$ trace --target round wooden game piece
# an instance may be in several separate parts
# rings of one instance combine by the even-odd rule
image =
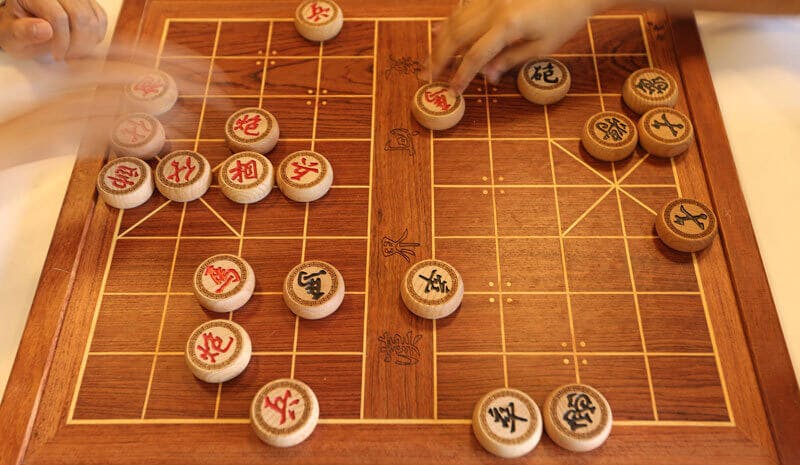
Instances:
[[[553,391],[545,401],[543,408],[544,427],[551,440],[565,449],[576,452],[585,452],[598,448],[607,440],[612,428],[612,413],[609,403],[601,393],[592,387],[584,384],[569,384],[560,387]]]
[[[678,96],[678,87],[674,78],[666,71],[656,68],[645,68],[633,72],[625,81],[622,94],[623,99],[629,108],[638,114],[642,114],[655,107],[672,107],[676,104]]]
[[[242,108],[231,115],[227,120],[225,135],[228,146],[235,152],[246,151],[252,151],[265,154],[272,150],[277,143],[279,136],[279,124],[273,115],[265,110],[256,107]]]
[[[527,62],[519,71],[517,79],[517,86],[520,93],[528,100],[535,104],[546,105],[558,102],[568,93],[571,85],[571,76],[567,67],[561,62],[552,58],[539,58]]]
[[[204,323],[195,329],[187,341],[185,354],[187,363],[194,376],[203,381],[210,383],[221,383],[232,379],[242,373],[249,363],[252,352],[252,346],[250,338],[246,331],[239,325],[226,319],[216,319]]]
[[[341,30],[343,25],[343,14],[341,9],[333,0],[306,0],[299,5],[295,12],[294,24],[296,29],[299,34],[308,40],[316,42],[322,42],[330,40],[337,36]]]
[[[657,107],[645,113],[638,122],[639,143],[647,152],[657,157],[670,158],[683,153],[691,146],[694,137],[692,124],[689,118],[678,110],[667,107]]]
[[[635,123],[624,114],[611,111],[596,113],[587,120],[581,135],[581,142],[585,149],[595,158],[605,161],[617,161],[625,158],[632,154],[638,142],[638,136]]]
[[[414,117],[423,127],[433,130],[445,130],[453,127],[459,123],[465,113],[465,103],[463,97],[452,90],[448,83],[437,82],[424,85],[416,92],[412,106],[412,113]]]
[[[177,202],[186,202],[195,200],[205,194],[211,183],[211,168],[209,162],[199,153],[188,150],[178,150],[170,153],[160,160],[156,168],[155,181],[158,189],[164,197]]]
[[[193,281],[193,290],[201,306],[209,310],[221,313],[234,311],[246,304],[253,294],[255,286],[255,277],[252,267],[242,258],[234,255],[226,254],[219,254],[208,258],[196,268]]]
[[[411,312],[423,318],[436,319],[446,317],[455,311],[461,303],[464,293],[463,280],[456,269],[442,260],[428,259],[416,263],[407,271],[401,284],[401,293],[404,303]]]
[[[170,110],[174,105],[178,97],[178,91],[177,86],[173,78],[165,72],[158,70],[153,70],[143,75],[139,76],[124,88],[124,95],[126,100],[133,111],[138,111],[147,113],[153,115],[160,115]]]
[[[132,157],[122,157],[111,160],[100,170],[97,180],[97,190],[103,200],[110,206],[121,209],[133,208],[141,205],[149,199],[154,190],[154,183],[151,168],[143,160]]]
[[[312,202],[324,196],[329,190],[333,182],[333,168],[326,158],[319,153],[307,150],[302,150],[291,154],[281,161],[276,172],[276,181],[283,194],[290,199],[299,202]]]
[[[718,230],[718,224],[714,212],[706,205],[696,200],[687,198],[679,198],[668,203],[661,209],[655,223],[657,232],[662,241],[671,248],[683,252],[697,252],[711,245]]]
[[[262,387],[255,396],[251,404],[250,413],[251,423],[257,436],[264,442],[275,447],[290,447],[298,444],[308,438],[315,428],[319,418],[319,406],[317,398],[309,386],[298,380],[285,378],[272,381]]]
[[[513,458],[520,457],[529,453],[537,446],[541,438],[543,428],[540,410],[531,397],[519,390],[508,388],[500,388],[492,391],[485,395],[476,403],[473,413],[472,423],[473,431],[480,444],[489,452],[502,458]]]
[[[246,204],[257,202],[269,195],[272,190],[274,182],[274,172],[272,164],[267,158],[256,152],[248,151],[234,154],[223,162],[218,172],[218,180],[222,193],[229,199],[237,203]]]
[[[111,133],[110,142],[115,153],[119,156],[127,156],[148,159],[154,158],[163,148],[166,141],[165,131],[162,124],[154,117],[146,113],[131,113],[118,120]]]
[[[342,275],[334,266],[326,262],[315,260],[303,262],[292,269],[288,274],[284,282],[283,298],[287,306],[297,315],[306,319],[321,319],[335,312],[340,307],[345,295],[345,283]]]

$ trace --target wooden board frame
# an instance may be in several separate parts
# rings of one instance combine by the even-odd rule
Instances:
[[[768,457],[773,443],[779,463],[800,463],[800,444],[791,440],[800,428],[800,395],[784,341],[731,153],[694,21],[665,21],[658,13],[650,13],[652,34],[667,28],[672,28],[678,62],[698,135],[698,143],[714,209],[720,213],[721,239],[751,357],[772,436],[763,446]],[[56,439],[66,445],[77,439],[72,434],[56,438],[59,427],[58,413],[45,423],[46,428],[34,429],[34,423],[52,415],[39,409],[46,384],[56,381],[49,377],[57,345],[70,344],[81,350],[82,341],[74,341],[60,331],[70,299],[87,299],[92,289],[73,287],[80,266],[102,266],[106,252],[97,246],[107,225],[90,229],[95,213],[94,179],[102,163],[100,159],[91,155],[104,152],[102,142],[87,140],[82,144],[57,225],[13,370],[0,410],[1,464],[68,461],[69,457],[53,457],[36,448],[28,448],[31,443],[43,444]],[[115,34],[112,56],[124,58],[124,44],[135,43],[145,28],[144,19],[158,21],[159,15],[145,15],[146,10],[162,8],[164,18],[170,16],[170,9],[198,7],[199,2],[163,2],[143,0],[128,0],[123,7]],[[705,455],[724,448],[732,438],[721,438],[718,445],[709,445],[709,452],[686,451],[685,461],[705,462]],[[347,431],[333,429],[330,434],[343,440],[338,454],[356,457],[364,452],[356,446],[346,444]],[[649,437],[655,446],[671,444],[681,436],[663,428]],[[151,437],[139,437],[141,441],[158,442],[158,436],[167,436],[177,429],[165,426],[150,431]],[[114,457],[116,462],[146,462],[149,457],[129,455]],[[397,436],[377,438],[396,445],[403,442],[403,431],[410,427],[399,427]],[[401,1],[383,5],[389,13],[406,8]],[[193,451],[187,440],[186,450],[170,452],[169,456],[176,459]],[[124,435],[124,427],[111,427],[109,436]],[[232,439],[242,433],[222,426]],[[320,461],[334,461],[336,455],[319,456]],[[620,428],[616,433],[623,436],[636,433]],[[411,448],[425,445],[411,441],[404,446]],[[255,8],[256,2],[245,2],[244,9]],[[757,461],[755,457],[742,457],[743,462]],[[81,454],[82,463],[88,463],[88,455]],[[97,438],[97,445],[102,446],[104,438]]]

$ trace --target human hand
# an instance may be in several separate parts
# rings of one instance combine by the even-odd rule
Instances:
[[[134,77],[148,72],[151,68],[130,63],[91,58],[52,63],[22,62],[8,66],[0,92],[0,126],[0,170],[45,158],[73,153],[75,144],[83,137],[97,137],[103,141],[107,138],[111,126],[121,113],[121,89]],[[103,152],[92,155],[102,158]]]
[[[67,57],[79,57],[88,55],[105,36],[107,25],[107,16],[102,7],[94,0],[9,0],[6,6],[0,10],[0,48],[17,57],[25,58],[38,57],[50,51],[54,58],[61,60]]]
[[[438,29],[431,59],[431,71],[434,78],[442,73],[453,55],[464,49],[463,60],[451,80],[451,84],[457,92],[462,92],[480,70],[491,82],[496,83],[505,71],[534,57],[550,54],[566,41],[585,24],[586,18],[598,10],[610,6],[615,0],[474,0],[458,10]]]
[[[110,59],[88,58],[51,63],[33,61],[19,62],[9,66],[9,73],[3,73],[3,84],[0,88],[0,149],[0,170],[42,159],[67,154],[74,154],[77,142],[84,141],[86,147],[103,147],[107,144],[110,131],[123,113],[133,111],[124,105],[123,88],[139,76],[151,72],[155,58],[149,50],[134,50],[118,45],[113,48]],[[200,80],[205,84],[208,63],[198,59],[172,60],[163,70],[174,76],[180,89],[184,82]],[[189,125],[176,125],[169,127],[169,122],[182,112],[157,116],[168,129],[171,139],[194,139],[197,129]],[[214,98],[208,100],[205,107],[209,114],[229,114],[238,109],[240,104],[228,98]],[[79,156],[101,158],[105,156],[105,150],[82,151]],[[215,73],[216,82],[227,82],[234,79],[223,72]],[[197,56],[192,50],[184,49],[176,54],[183,56]]]

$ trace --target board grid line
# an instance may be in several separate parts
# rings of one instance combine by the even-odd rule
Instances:
[[[256,17],[248,18],[188,17],[174,17],[169,19],[176,23],[185,22],[224,22],[229,23],[246,22],[250,23],[255,22],[266,22],[270,21],[275,22],[293,22],[294,18],[289,17],[277,18],[260,18]],[[370,22],[374,21],[389,22],[416,21],[420,22],[431,21],[443,21],[448,18],[442,17],[402,16],[387,16],[383,17],[352,17],[344,18],[344,22]],[[593,20],[620,19],[637,19],[641,18],[642,14],[601,14],[597,15],[593,15],[588,18]]]
[[[312,126],[312,134],[310,150],[314,152],[319,110],[319,99],[322,64],[322,59],[324,43],[322,42],[318,46],[317,68],[316,81],[314,97],[314,110]],[[299,329],[299,316],[295,314],[294,321],[294,326],[291,365],[290,370],[290,378],[295,378],[297,352]],[[300,262],[303,263],[306,258],[306,249],[308,238],[308,224],[310,203],[306,201],[304,209],[304,215],[303,232]]]
[[[257,57],[263,60],[262,76],[258,99],[259,98],[258,106],[261,108],[263,105],[264,93],[266,82],[267,75],[268,71],[268,65],[269,59],[267,56],[269,49],[270,51],[271,46],[274,22],[270,21],[269,23],[268,30],[267,41],[265,47],[265,52],[263,56]]]
[[[369,173],[368,209],[367,218],[367,245],[365,266],[366,270],[364,297],[363,301],[364,309],[362,316],[363,320],[362,337],[362,363],[359,408],[359,418],[364,419],[366,380],[367,350],[368,319],[369,311],[369,282],[371,262],[371,248],[373,180],[375,143],[377,75],[377,61],[378,33],[379,24],[377,20],[373,22],[372,89],[370,144]]]
[[[430,224],[431,230],[431,258],[436,259],[435,207],[435,170],[434,131],[429,128],[429,146],[430,170],[431,220]],[[433,407],[433,418],[438,420],[438,346],[437,323],[436,319],[432,319],[432,363],[433,371],[432,375]],[[427,20],[427,48],[428,56],[427,60],[428,78],[427,84],[433,83],[432,68],[432,20]]]
[[[216,420],[204,418],[158,418],[154,419],[127,420],[123,419],[87,420],[80,419],[71,421],[70,425],[198,425],[241,424],[250,424],[250,418],[225,418]],[[328,425],[430,425],[436,426],[453,425],[471,425],[471,419],[424,419],[389,418],[383,419],[370,418],[362,419],[340,418],[320,418],[317,424]],[[664,420],[656,422],[633,420],[615,420],[611,423],[615,426],[678,427],[734,427],[733,422],[717,421],[682,421]]]
[[[107,281],[117,241],[116,242],[117,233],[119,230],[124,212],[121,209],[117,214],[114,233],[110,246],[103,275],[101,282],[101,291],[97,299],[84,351],[73,391],[73,395],[70,403],[67,418],[68,423],[73,420],[78,398],[94,336],[94,334],[104,296],[103,292]]]
[[[118,239],[124,238],[124,236],[149,219],[163,209],[173,201],[169,200],[165,200],[162,204],[147,214],[141,219],[129,227],[123,232],[118,234],[117,234],[115,230],[115,238]]]
[[[617,184],[621,184],[643,164],[650,156],[650,154],[645,153],[632,167],[628,169],[626,173],[618,179]]]
[[[568,294],[579,295],[632,295],[633,291],[525,291],[515,291],[504,291],[504,295],[564,295]],[[172,296],[190,296],[195,295],[191,292],[160,292],[156,291],[146,292],[105,292],[101,295],[108,296],[162,296],[168,294]],[[638,291],[638,295],[700,295],[700,291]],[[465,291],[465,295],[496,295],[498,291]],[[276,291],[257,291],[252,295],[282,295],[282,292]],[[345,295],[365,295],[365,291],[346,291]]]
[[[209,90],[213,75],[213,69],[215,60],[214,58],[218,46],[221,24],[218,19],[213,49],[212,50],[212,56],[209,65],[209,69],[205,86],[204,93],[202,96],[202,103],[199,117],[198,126],[195,137],[193,150],[196,151],[198,150],[200,136],[202,132],[202,128],[204,119]]]
[[[511,356],[556,356],[571,355],[571,351],[567,350],[559,351],[499,351],[486,350],[482,351],[439,351],[438,355],[443,357],[452,356],[500,356],[505,354]],[[295,354],[299,356],[349,356],[362,355],[361,351],[297,351],[286,350],[282,351],[252,351],[253,356],[270,356]],[[90,356],[155,356],[184,356],[185,352],[177,351],[89,351]],[[642,356],[646,353],[642,351],[585,351],[577,350],[576,353],[585,356],[623,357],[632,356]],[[647,352],[648,357],[715,357],[715,352]]]
[[[699,292],[707,327],[716,366],[723,398],[725,402],[725,409],[728,415],[728,420],[731,426],[736,426],[736,421],[734,415],[727,383],[725,380],[725,374],[719,356],[719,350],[717,346],[717,338],[714,329],[714,324],[711,320],[711,316],[708,310],[708,302],[706,298],[705,288],[701,274],[696,252],[692,252],[692,264]],[[647,54],[647,62],[650,67],[654,67],[650,44],[644,22],[644,17],[639,14],[639,25]],[[678,169],[675,163],[675,157],[669,159],[669,161],[679,198],[683,196],[683,191],[678,174]],[[626,192],[625,192],[628,196],[634,198]],[[694,145],[698,144],[695,140]]]
[[[577,359],[577,350],[575,332],[573,311],[566,260],[566,251],[564,243],[564,238],[563,223],[562,223],[558,193],[555,165],[552,148],[553,141],[548,140],[548,152],[553,189],[557,224],[559,232],[558,238],[563,280],[566,299],[568,320],[570,332],[570,344],[572,351],[572,361],[576,382],[580,384],[580,371]],[[550,129],[548,105],[544,105],[545,122],[548,139],[551,135]],[[563,362],[568,363],[569,361],[566,357]],[[577,220],[576,224],[581,220]]]
[[[605,188],[614,187],[614,182],[606,184],[496,184],[496,187],[507,189],[527,189],[540,188],[545,189],[554,187],[559,188]],[[473,184],[436,184],[436,188],[478,189],[485,189],[491,185]],[[636,188],[671,187],[675,187],[675,184],[628,184],[623,187]]]
[[[607,198],[612,191],[615,191],[613,186],[607,190],[585,211],[571,224],[560,234],[563,236],[568,235],[572,230],[574,228],[596,208],[601,202]],[[553,188],[557,193],[557,186]],[[556,196],[556,201],[558,201],[557,198]],[[561,221],[559,217],[559,222]]]
[[[261,96],[257,94],[210,94],[206,97],[210,99],[254,99],[258,98],[271,99],[286,99],[307,100],[314,95],[306,93],[308,94],[265,94]],[[367,94],[325,94],[323,91],[324,98],[341,99],[367,99],[371,96]],[[183,94],[179,97],[186,99],[198,99],[203,97],[203,95],[197,94]]]
[[[220,221],[223,225],[233,233],[236,238],[240,239],[240,243],[242,238],[241,233],[236,231],[230,223],[223,218],[202,196],[198,200]]]
[[[656,421],[615,421],[614,424],[625,425],[685,425],[708,426],[733,426],[733,413],[731,409],[721,365],[719,359],[719,355],[716,344],[710,316],[707,306],[696,256],[693,253],[693,263],[698,284],[701,289],[697,292],[637,292],[635,289],[631,292],[579,292],[567,290],[563,292],[506,292],[502,291],[502,284],[499,264],[497,269],[498,275],[498,291],[482,292],[467,292],[467,294],[481,294],[500,295],[500,306],[503,302],[502,295],[505,294],[511,295],[542,294],[562,294],[568,296],[582,294],[615,294],[650,295],[697,295],[701,296],[706,319],[709,326],[709,333],[712,341],[713,351],[700,353],[696,352],[665,352],[661,353],[657,352],[629,352],[586,352],[578,351],[576,347],[573,347],[573,354],[575,364],[576,374],[578,372],[577,355],[579,354],[583,356],[596,355],[614,356],[641,355],[645,357],[670,356],[685,356],[708,357],[714,357],[716,361],[718,371],[723,390],[730,422],[696,421],[665,421],[656,419]],[[383,424],[392,424],[405,423],[400,419],[363,419],[364,385],[363,380],[364,374],[363,363],[362,365],[362,382],[361,405],[361,414],[359,419],[338,419],[334,418],[322,419],[320,423],[343,424],[358,424],[362,423]],[[373,46],[373,103],[372,107],[373,115],[373,130],[370,139],[358,139],[362,141],[368,140],[371,142],[370,155],[370,184],[364,187],[370,188],[370,205],[371,203],[372,173],[372,169],[374,145],[374,113],[375,73],[376,65],[378,26],[379,20],[374,19],[370,19],[375,25],[375,34]],[[644,162],[647,155],[637,162],[625,175],[617,179],[616,167],[612,169],[614,180],[610,181],[611,189],[617,190],[618,202],[619,202],[620,191],[652,212],[652,210],[641,202],[634,196],[624,190],[620,184]],[[504,345],[502,352],[467,352],[463,353],[455,352],[439,352],[435,355],[434,360],[439,356],[459,355],[463,354],[472,355],[490,354],[507,356],[508,355],[542,355],[549,354],[556,355],[567,354],[570,352],[509,352]],[[117,421],[113,419],[86,420],[80,419],[74,419],[74,409],[77,402],[81,380],[79,375],[74,393],[68,418],[68,424],[96,424],[113,423]],[[129,228],[121,234],[119,232],[122,216],[121,211],[117,219],[117,224],[114,235],[112,239],[112,248],[118,239],[133,239],[136,237],[126,237],[123,235],[127,234],[156,213],[165,207],[170,202],[168,201],[158,207],[156,211],[151,212],[137,224]],[[549,132],[549,123],[548,119],[547,108],[545,108],[545,112],[546,124],[548,128],[548,137],[534,139],[537,140],[547,140],[550,153],[551,171],[552,176],[555,178],[552,150],[552,144],[556,144],[564,152],[580,161],[580,159],[556,142],[559,140],[577,140],[574,138],[551,138]],[[141,420],[119,420],[120,423],[142,424],[159,423],[169,423],[175,421],[172,419],[153,419],[145,418],[146,402],[142,414]],[[101,291],[98,299],[93,323],[95,322],[100,308],[103,296],[109,295],[151,295],[150,293],[125,293],[105,292],[105,281],[101,285]],[[176,239],[175,252],[177,254],[180,240],[200,238],[204,236],[181,236],[182,223],[186,213],[186,205],[184,203],[180,221],[179,233],[176,237],[164,236],[168,238]],[[96,356],[102,355],[104,352],[94,352],[90,351],[91,339],[94,333],[94,324],[90,329],[89,341],[87,342],[86,349],[80,371],[81,375],[85,367],[89,355]],[[241,256],[242,245],[245,238],[246,207],[244,208],[242,221],[241,232],[232,237],[225,236],[224,238],[231,238],[239,240],[239,253]],[[367,308],[365,303],[363,346],[362,352],[348,352],[347,355],[362,355],[364,362],[366,361],[366,314]],[[635,238],[651,238],[655,236],[628,236],[624,233],[623,236],[580,236],[572,237],[569,239],[591,238],[595,237],[600,238]],[[209,422],[208,419],[198,419],[200,423],[230,423],[232,419],[218,419],[216,410],[219,402],[219,392],[215,410],[215,418]],[[161,52],[163,49],[168,27],[174,18],[167,18],[165,24],[157,60],[161,60]],[[315,353],[313,352],[300,352],[296,350],[297,337],[297,333],[295,333],[294,347],[292,352],[293,356],[300,355],[308,355],[331,354],[326,352]],[[526,140],[528,139],[505,138],[492,138],[490,131],[487,138],[464,138],[464,140],[487,140],[491,143],[494,140]],[[464,422],[469,423],[469,420],[439,420],[434,418],[432,424],[461,424]],[[678,191],[680,196],[680,187],[674,161],[673,159],[672,164],[673,173],[675,178],[675,185],[661,185],[658,187],[675,187]],[[596,68],[596,57],[605,55],[595,53],[591,24],[587,21],[587,26],[590,32],[589,37],[592,44],[592,56],[595,62]],[[212,20],[217,22],[217,31],[215,39],[214,53],[215,55],[219,37],[220,26],[223,21],[216,18]],[[316,124],[316,113],[319,108],[319,72],[318,74],[317,91],[315,97],[317,101],[315,108],[315,120],[314,124]],[[430,419],[414,419],[407,421],[411,424],[428,424]],[[489,115],[488,86],[483,96],[487,98],[486,104],[487,119],[490,119]],[[109,254],[105,274],[107,274],[110,267],[113,255],[113,248]],[[368,232],[366,237],[357,236],[357,238],[362,239],[366,238],[369,244],[370,236],[371,231],[369,225],[371,214],[368,217]],[[569,187],[558,185],[554,179],[553,184],[540,187],[550,187],[557,191],[557,187]],[[155,365],[155,357],[168,354],[170,353],[157,351],[153,353],[154,357],[153,368]],[[496,188],[502,187],[500,184],[495,184],[494,176],[492,176],[492,187],[493,195]],[[188,141],[193,141],[197,144],[201,140],[199,137],[201,129],[198,126],[197,137]],[[648,184],[632,185],[625,187],[656,187],[656,185]],[[646,55],[649,63],[653,64],[648,45],[647,54],[637,54],[641,56]],[[642,19],[641,15],[624,15],[621,17],[628,18],[634,17],[638,18],[641,24]],[[433,180],[433,147],[431,147],[431,176]],[[559,236],[551,236],[562,240],[562,248],[566,233],[560,233]],[[171,295],[192,294],[190,293],[173,293],[168,291],[162,294],[167,296]],[[633,283],[632,267],[630,269],[630,256],[628,251],[629,271]],[[598,93],[593,95],[598,96],[603,102],[603,96],[609,96],[609,94]],[[213,65],[213,60],[209,72],[207,84],[210,82]],[[270,24],[270,34],[267,40],[271,39],[273,20],[269,20]],[[648,380],[651,384],[650,387],[651,397],[653,394],[652,383],[649,378],[650,376],[648,367]],[[321,66],[322,58],[322,46],[320,46],[319,66]],[[499,263],[499,244],[496,247],[496,258]],[[265,79],[266,71],[267,67],[266,62],[267,57],[262,57],[265,59],[264,70],[265,70],[263,78]],[[233,422],[247,422],[247,419],[233,419]],[[503,188],[508,188],[519,187],[515,185],[502,185]],[[283,239],[287,237],[279,236],[271,236],[268,238]],[[432,234],[433,238],[432,243],[435,248],[435,239],[440,238]],[[367,263],[369,263],[369,245],[367,246]],[[460,140],[453,138],[442,138],[437,140]],[[600,86],[599,75],[596,71],[596,75],[598,82],[598,89]],[[304,231],[303,239],[312,238],[306,235],[307,231]],[[498,213],[495,205],[493,209],[494,216]],[[307,226],[307,217],[308,205],[306,205],[306,228]],[[496,239],[503,236],[494,235],[496,236],[488,236]],[[312,136],[311,141],[313,145],[316,139]],[[204,98],[213,98],[214,96],[205,95]],[[495,232],[497,232],[497,224],[495,218]],[[193,422],[193,419],[186,419],[187,422]],[[219,214],[209,206],[213,213]],[[577,220],[571,227],[578,223],[581,220]],[[173,355],[182,355],[181,351]],[[273,354],[264,351],[264,355]],[[173,259],[172,265],[174,269],[175,260]],[[618,56],[623,54],[606,54]],[[163,295],[158,292],[152,295]],[[436,188],[451,186],[438,186],[437,184]],[[604,187],[609,187],[609,185],[598,185]],[[643,40],[647,41],[646,33]],[[575,343],[574,334],[573,336],[573,346]],[[150,385],[148,385],[148,394],[149,396]],[[489,186],[474,186],[484,188]],[[561,230],[561,223],[559,219],[559,227]],[[182,423],[182,418],[176,421]],[[502,313],[501,315],[501,323],[503,322]],[[152,373],[151,375],[150,383],[152,383]],[[641,333],[641,320],[640,323],[640,335]],[[430,21],[428,18],[428,24],[430,27]],[[262,95],[264,86],[262,83]],[[583,188],[587,185],[579,185]],[[305,253],[305,245],[302,252]],[[202,115],[200,122],[202,126]],[[366,303],[366,292],[364,292]],[[170,276],[170,286],[172,278]],[[637,306],[637,316],[639,311]],[[504,372],[508,369],[504,367]],[[503,374],[507,377],[507,372]],[[431,144],[434,138],[432,136]],[[210,238],[219,238],[211,236]],[[367,266],[367,275],[369,269]],[[563,248],[562,249],[562,258],[563,256]],[[498,95],[490,95],[494,97]],[[203,107],[206,105],[204,101]],[[624,214],[620,211],[620,215]],[[292,362],[294,366],[294,358]],[[252,22],[252,19],[247,20]],[[645,29],[642,29],[643,34]],[[295,371],[293,366],[292,371]],[[159,340],[161,336],[159,333]],[[609,193],[607,192],[604,197]]]
[[[316,142],[369,142],[370,138],[317,138]],[[280,138],[279,140],[283,142],[310,142],[312,138]],[[199,142],[225,142],[225,138],[199,138]],[[166,140],[169,142],[194,142],[196,139],[190,139],[172,138]]]
[[[692,253],[692,262],[700,291],[700,296],[703,307],[705,320],[709,330],[709,334],[711,341],[713,353],[723,395],[729,420],[733,426],[736,422],[731,404],[724,373],[720,360],[715,335],[713,331],[713,325],[708,310],[706,297],[697,259],[696,253]]]
[[[221,28],[221,22],[217,20],[212,56],[209,65],[207,77],[197,130],[195,136],[195,140],[193,150],[197,152],[207,101],[206,96],[210,87],[213,74],[214,58],[218,46]],[[175,268],[180,245],[182,231],[186,214],[187,203],[183,203],[181,213],[170,270],[167,287],[167,293],[171,291]],[[157,352],[153,357],[141,412],[141,418],[145,419],[149,402],[158,359]],[[162,335],[166,319],[166,315],[170,298],[168,293],[164,300],[156,343],[156,353],[160,348]],[[161,42],[159,50],[159,58],[156,59],[160,64],[160,55],[166,42]],[[167,36],[165,32],[163,39],[165,41]]]
[[[166,317],[166,313],[169,302],[169,292],[171,289],[176,260],[180,245],[180,235],[184,222],[186,210],[186,203],[183,203],[181,217],[178,228],[178,237],[175,243],[174,250],[167,287],[167,295],[162,309],[158,335],[156,341],[156,353],[153,357],[149,375],[145,397],[141,412],[141,419],[145,418],[151,392],[154,375],[158,357],[157,352],[159,351]]]
[[[316,55],[276,55],[242,55],[220,56],[215,58],[223,60],[256,60],[265,58],[272,59],[297,60],[312,60],[317,58]],[[179,60],[189,60],[194,59],[198,60],[207,59],[211,59],[210,55],[199,55],[162,55],[160,59]],[[620,57],[647,57],[646,53],[615,52],[613,53],[597,53],[596,56],[609,58]],[[547,56],[558,58],[568,58],[572,57],[581,58],[587,58],[592,57],[592,53],[554,53]],[[373,55],[329,55],[322,58],[325,59],[373,59]],[[278,20],[268,20],[269,23],[282,22]]]
[[[597,55],[593,31],[591,24],[591,18],[587,18],[586,23],[587,28],[593,64],[598,92],[601,107],[601,111],[605,112],[606,111],[599,71],[597,60]]]
[[[243,248],[248,208],[248,204],[244,204],[242,215],[237,252],[237,257],[242,257]],[[223,386],[223,382],[219,382],[217,388],[214,410],[214,419],[219,418],[219,408],[221,400]],[[233,322],[233,310],[228,313],[228,320]],[[271,30],[271,23],[270,25],[270,32]]]
[[[620,217],[620,223],[623,233],[623,240],[630,283],[633,293],[633,300],[636,313],[637,322],[637,326],[643,351],[643,356],[647,378],[649,392],[654,420],[658,421],[659,419],[649,360],[647,354],[647,348],[643,328],[639,301],[633,268],[630,249],[627,234],[627,227],[624,220],[625,216],[623,211],[620,193],[621,189],[618,186],[615,190]],[[616,164],[612,162],[612,172],[616,180]]]
[[[617,191],[625,195],[645,209],[654,216],[654,217],[658,215],[657,212],[640,200],[635,196],[631,194],[627,191],[621,186],[617,186]]]
[[[734,427],[736,423],[733,411],[723,368],[720,359],[713,323],[709,311],[702,278],[697,257],[697,253],[691,253],[693,267],[703,308],[705,320],[709,331],[709,335],[714,355],[717,370],[729,420]],[[670,159],[672,171],[676,182],[676,186],[678,197],[683,197],[683,193],[674,158]]]
[[[593,167],[580,158],[580,157],[557,142],[559,139],[554,138],[550,142],[558,147],[558,148],[595,174],[596,175],[605,180],[610,184],[614,185],[614,181],[613,181]]]
[[[290,99],[296,99],[300,100],[309,98],[312,94],[265,94],[261,95],[257,94],[238,94],[216,93],[205,96],[210,99],[253,99],[257,98]],[[604,97],[621,97],[620,93],[569,93],[564,97],[579,98]],[[340,99],[366,99],[371,98],[371,95],[362,93],[352,94],[330,94],[323,92],[325,98]],[[487,94],[493,99],[502,98],[517,98],[522,96],[518,93],[496,93],[494,94]],[[482,93],[461,94],[465,99],[480,99],[486,95]],[[199,99],[204,97],[202,94],[180,94],[180,97],[186,99]],[[492,100],[492,103],[499,103],[498,101]],[[215,61],[219,60],[218,57]]]
[[[489,84],[485,76],[483,76],[483,86],[484,92],[483,97],[486,114],[488,147],[489,161],[489,176],[491,184],[492,213],[494,246],[495,248],[496,271],[498,298],[498,304],[500,324],[502,355],[503,380],[505,389],[509,387],[508,372],[508,363],[505,324],[504,303],[503,280],[500,255],[501,253],[497,210],[496,179],[495,174],[491,118],[491,111],[489,101]],[[491,281],[488,285],[492,286]]]
[[[643,16],[637,14],[640,28],[641,32],[642,30],[642,35],[649,67],[653,67],[653,61],[650,47]]]
[[[166,18],[162,32],[157,52],[155,59],[155,68],[159,68],[163,57],[163,52],[166,42],[168,32],[172,23],[174,19],[172,18]]]

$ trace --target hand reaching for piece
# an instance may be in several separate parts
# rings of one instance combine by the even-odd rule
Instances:
[[[25,58],[41,56],[50,51],[55,59],[63,59],[67,57],[79,57],[88,55],[105,36],[107,27],[107,16],[102,7],[94,0],[9,0],[6,6],[0,9],[0,48],[15,56]]]
[[[496,82],[505,71],[534,57],[551,53],[585,25],[586,18],[598,10],[610,6],[613,0],[474,0],[455,12],[438,31],[431,59],[431,70],[434,77],[438,76],[445,68],[452,56],[463,49],[463,59],[451,81],[452,86],[459,92],[463,91],[478,72],[482,71],[491,82]]]
[[[145,51],[135,51],[117,45],[113,56],[123,60],[88,58],[49,63],[29,61],[8,65],[0,62],[0,66],[9,67],[0,88],[0,170],[44,158],[75,153],[76,143],[89,140],[85,147],[105,147],[112,127],[122,114],[132,110],[121,105],[123,88],[138,77],[152,72],[153,68],[137,63],[154,63],[156,58]],[[208,63],[198,59],[187,59],[169,63],[168,70],[178,76],[194,76],[208,72]],[[234,101],[224,98],[214,98],[206,102],[206,111],[218,114],[229,113],[238,108]],[[170,127],[171,138],[184,139],[196,136],[196,127]],[[105,156],[105,150],[82,151],[80,156],[101,158]],[[195,56],[193,50],[181,49],[177,54],[184,56]],[[217,77],[222,82],[227,82],[229,77],[224,72]]]

